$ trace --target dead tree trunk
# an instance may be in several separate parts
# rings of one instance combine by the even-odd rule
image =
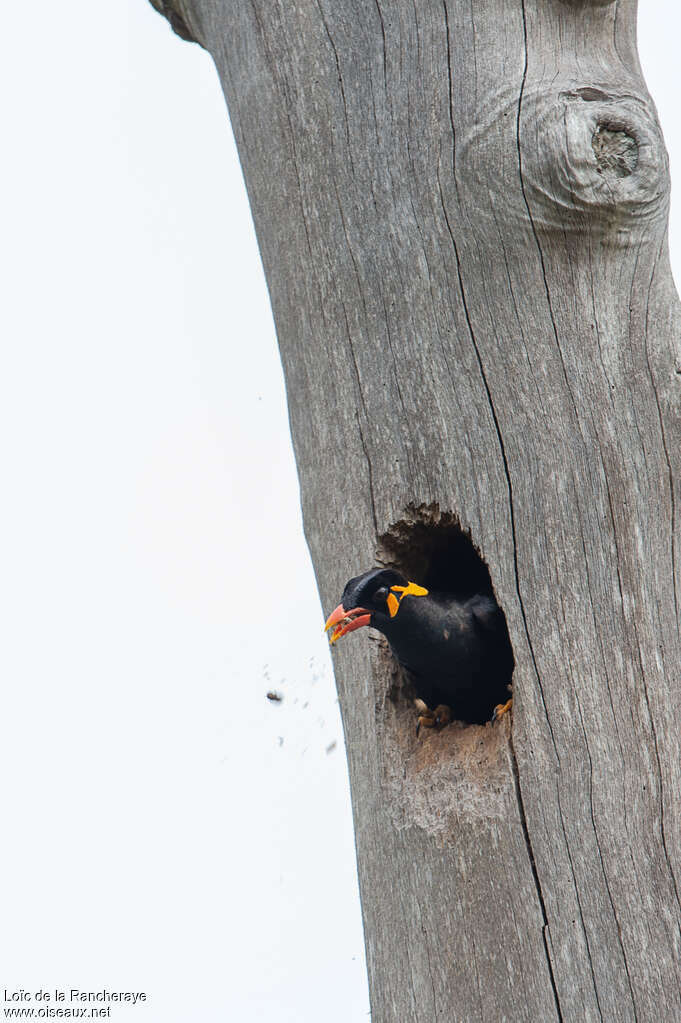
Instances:
[[[281,346],[308,538],[325,608],[336,606],[344,581],[381,559],[428,570],[463,529],[484,559],[507,617],[516,660],[513,727],[450,727],[416,741],[412,710],[383,646],[355,637],[338,648],[336,670],[348,746],[374,1021],[681,1020],[681,763],[679,559],[681,352],[677,302],[667,259],[668,174],[664,145],[636,54],[634,0],[155,0],[180,32],[210,50],[222,78],[248,187]]]

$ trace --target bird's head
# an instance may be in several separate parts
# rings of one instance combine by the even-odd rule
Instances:
[[[424,596],[429,593],[425,588],[407,580],[397,571],[390,569],[374,569],[348,581],[343,592],[341,602],[328,618],[325,627],[326,631],[333,629],[330,638],[331,645],[346,634],[367,625],[371,625],[382,631],[382,625],[386,624],[397,615],[402,601],[407,596]]]

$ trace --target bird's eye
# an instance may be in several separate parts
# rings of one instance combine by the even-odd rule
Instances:
[[[382,587],[375,591],[372,600],[377,604],[386,603],[389,591],[386,587]]]

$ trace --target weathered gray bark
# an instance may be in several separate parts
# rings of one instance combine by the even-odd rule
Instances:
[[[517,663],[513,728],[449,728],[416,742],[411,708],[390,696],[390,663],[379,644],[357,640],[338,645],[336,669],[348,745],[374,1023],[445,1020],[681,1020],[681,766],[679,556],[681,354],[678,305],[668,266],[666,234],[669,188],[663,140],[635,53],[635,0],[247,0],[153,0],[214,55],[226,94],[253,210],[281,346],[308,538],[325,608],[334,607],[345,579],[373,564],[379,536],[414,507],[435,505],[456,515],[486,560],[508,621]]]

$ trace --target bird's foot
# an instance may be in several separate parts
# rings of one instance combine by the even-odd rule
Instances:
[[[493,725],[503,716],[511,710],[513,702],[513,698],[510,698],[506,703],[495,706],[491,720]]]
[[[416,729],[416,734],[418,737],[421,727],[433,728],[435,724],[434,717],[434,712],[429,709],[425,703],[425,702],[419,699],[415,699],[414,702],[418,715]]]
[[[418,714],[416,733],[418,737],[421,727],[440,729],[444,727],[452,721],[452,713],[451,708],[445,705],[439,705],[433,710],[429,709],[425,702],[419,699],[414,701]]]

